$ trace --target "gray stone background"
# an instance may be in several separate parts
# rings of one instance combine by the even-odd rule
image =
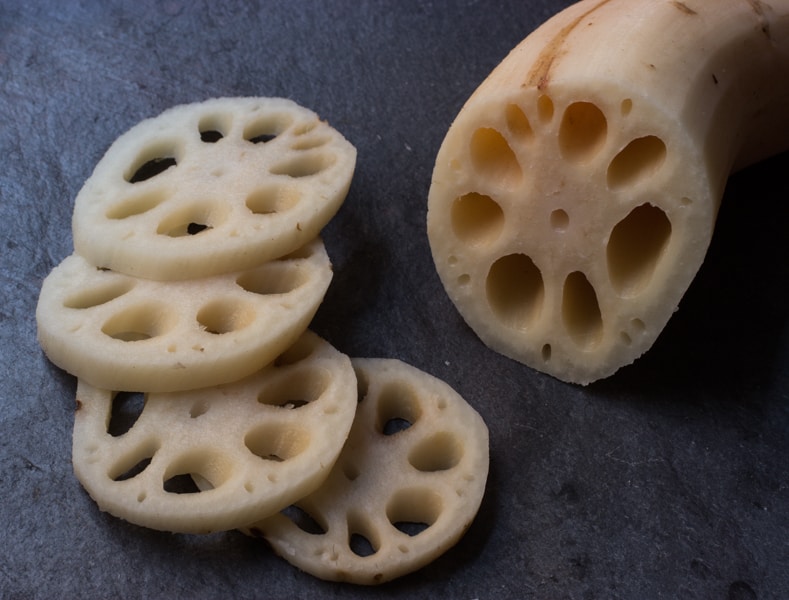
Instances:
[[[487,350],[454,310],[434,272],[425,231],[426,200],[434,158],[449,124],[472,91],[513,46],[568,1],[528,0],[433,2],[205,1],[0,1],[0,493],[0,598],[363,598],[382,593],[391,598],[510,599],[675,598],[760,599],[789,597],[789,494],[786,459],[789,454],[789,388],[787,323],[789,155],[781,155],[731,177],[708,259],[657,344],[645,357],[608,380],[583,388],[564,384]],[[491,432],[491,470],[487,492],[476,521],[459,544],[429,567],[375,590],[319,581],[278,559],[263,542],[232,532],[202,537],[148,531],[99,512],[72,474],[70,456],[75,380],[47,362],[36,342],[34,311],[42,278],[72,250],[70,220],[74,197],[110,143],[138,121],[179,103],[239,95],[286,96],[318,112],[357,146],[359,157],[351,193],[323,234],[336,276],[312,327],[349,356],[398,357],[448,382],[482,413]]]

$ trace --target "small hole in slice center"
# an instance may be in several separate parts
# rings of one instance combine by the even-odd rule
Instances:
[[[550,216],[550,222],[553,229],[557,231],[562,232],[566,230],[569,224],[569,216],[567,212],[562,209],[557,209],[552,212]]]

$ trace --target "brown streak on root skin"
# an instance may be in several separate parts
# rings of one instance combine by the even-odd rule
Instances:
[[[746,0],[751,6],[755,13],[761,17],[764,17],[764,8],[762,4],[761,0]]]
[[[560,55],[560,49],[572,31],[590,14],[609,2],[611,0],[601,0],[598,4],[581,15],[576,19],[563,27],[546,45],[536,60],[527,77],[525,86],[536,86],[538,90],[543,91],[547,87],[550,80],[550,71],[555,61]]]
[[[752,8],[754,12],[762,23],[761,30],[768,40],[772,39],[770,28],[770,26],[765,16],[765,12],[763,3],[759,0],[746,0],[747,2]]]
[[[671,3],[678,9],[685,14],[693,16],[698,14],[697,12],[689,7],[683,2],[675,1]]]

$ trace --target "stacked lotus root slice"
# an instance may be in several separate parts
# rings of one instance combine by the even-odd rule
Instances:
[[[332,279],[331,261],[318,234],[343,203],[355,169],[356,148],[310,110],[280,98],[221,98],[175,107],[137,125],[115,140],[77,196],[73,216],[74,253],[53,269],[43,283],[36,312],[40,344],[52,362],[78,378],[72,461],[77,478],[102,510],[141,526],[180,533],[205,533],[235,529],[266,538],[278,554],[304,570],[325,579],[377,584],[422,567],[457,542],[480,507],[488,472],[488,431],[479,414],[446,384],[396,359],[351,359],[308,329]],[[123,423],[123,413],[137,402],[131,423]]]

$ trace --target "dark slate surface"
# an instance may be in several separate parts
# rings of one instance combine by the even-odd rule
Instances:
[[[384,592],[391,598],[675,598],[760,599],[789,597],[789,492],[785,467],[789,449],[789,385],[786,305],[789,208],[789,155],[782,155],[732,177],[709,257],[672,321],[650,353],[609,380],[584,388],[566,385],[492,353],[466,327],[446,297],[431,262],[424,223],[432,163],[445,131],[468,95],[519,40],[568,1],[528,0],[441,2],[193,2],[182,0],[118,2],[0,0],[0,353],[0,597],[357,598]],[[232,532],[202,538],[148,531],[100,513],[72,475],[69,453],[75,381],[49,364],[36,344],[34,310],[41,279],[71,251],[70,218],[75,194],[111,142],[133,124],[172,105],[225,95],[287,96],[321,114],[358,146],[359,160],[351,194],[323,235],[337,274],[313,327],[348,355],[398,357],[449,382],[477,408],[490,426],[492,463],[488,491],[477,519],[461,543],[430,567],[375,590],[319,581],[276,558],[264,543]]]

